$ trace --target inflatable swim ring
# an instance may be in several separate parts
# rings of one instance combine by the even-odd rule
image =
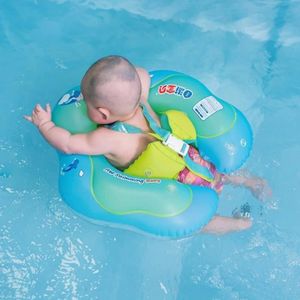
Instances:
[[[113,226],[128,228],[163,237],[180,238],[190,235],[198,231],[207,224],[216,212],[218,203],[218,196],[214,190],[205,187],[188,185],[169,179],[135,177],[124,173],[113,166],[104,156],[70,155],[59,152],[59,190],[64,201],[73,209],[86,218]],[[206,159],[214,163],[218,171],[226,173],[231,172],[239,168],[249,155],[252,144],[252,133],[248,122],[241,112],[230,104],[212,94],[201,82],[187,75],[172,71],[150,71],[151,83],[149,102],[152,107],[159,115],[171,109],[185,112],[196,128],[197,136],[194,143]],[[96,129],[97,125],[88,118],[86,106],[79,87],[75,87],[67,92],[57,103],[53,111],[53,120],[55,124],[68,130],[72,133],[85,133]]]

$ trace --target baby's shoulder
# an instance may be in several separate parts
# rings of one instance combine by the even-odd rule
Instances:
[[[111,128],[103,126],[101,126],[92,132],[100,138],[102,139],[106,139],[107,141],[114,142],[116,145],[126,143],[130,143],[128,142],[138,138],[138,134],[134,134],[126,133],[121,131],[115,130]]]
[[[123,136],[119,134],[121,133],[114,130],[108,128],[104,126],[99,126],[99,127],[92,131],[88,133],[88,136],[94,141],[98,143],[114,144],[118,144],[117,143],[120,138],[121,138],[122,140]]]

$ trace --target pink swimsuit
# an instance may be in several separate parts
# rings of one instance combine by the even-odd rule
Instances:
[[[180,182],[187,184],[197,185],[204,186],[214,189],[217,193],[221,192],[223,188],[223,174],[217,172],[215,166],[211,163],[207,161],[206,161],[200,156],[198,150],[191,146],[190,145],[188,153],[192,160],[201,165],[208,168],[214,176],[215,177],[213,181],[209,182],[202,178],[196,175],[192,172],[186,167],[179,173],[177,180]]]

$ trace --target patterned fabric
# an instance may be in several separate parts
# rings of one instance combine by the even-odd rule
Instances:
[[[208,168],[211,171],[215,178],[212,182],[209,182],[202,178],[196,175],[192,172],[186,167],[181,171],[180,172],[177,179],[178,181],[186,184],[197,185],[208,187],[213,189],[218,193],[222,192],[223,186],[223,174],[219,173],[218,172],[213,164],[209,162],[204,160],[200,155],[198,151],[194,147],[190,146],[188,153],[192,160],[197,163],[203,166]]]

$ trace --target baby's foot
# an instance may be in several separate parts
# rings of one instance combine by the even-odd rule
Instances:
[[[252,219],[248,218],[241,218],[239,219],[238,220],[238,227],[240,231],[248,229],[253,225],[253,223]]]
[[[247,181],[246,185],[249,189],[251,192],[253,196],[262,201],[272,196],[272,191],[268,184],[266,180],[259,178],[249,178]]]
[[[248,229],[252,226],[253,222],[251,218],[251,208],[249,204],[247,203],[246,203],[242,205],[241,206],[240,208],[236,208],[232,211],[232,215],[234,219],[236,219],[237,230],[244,230]]]

